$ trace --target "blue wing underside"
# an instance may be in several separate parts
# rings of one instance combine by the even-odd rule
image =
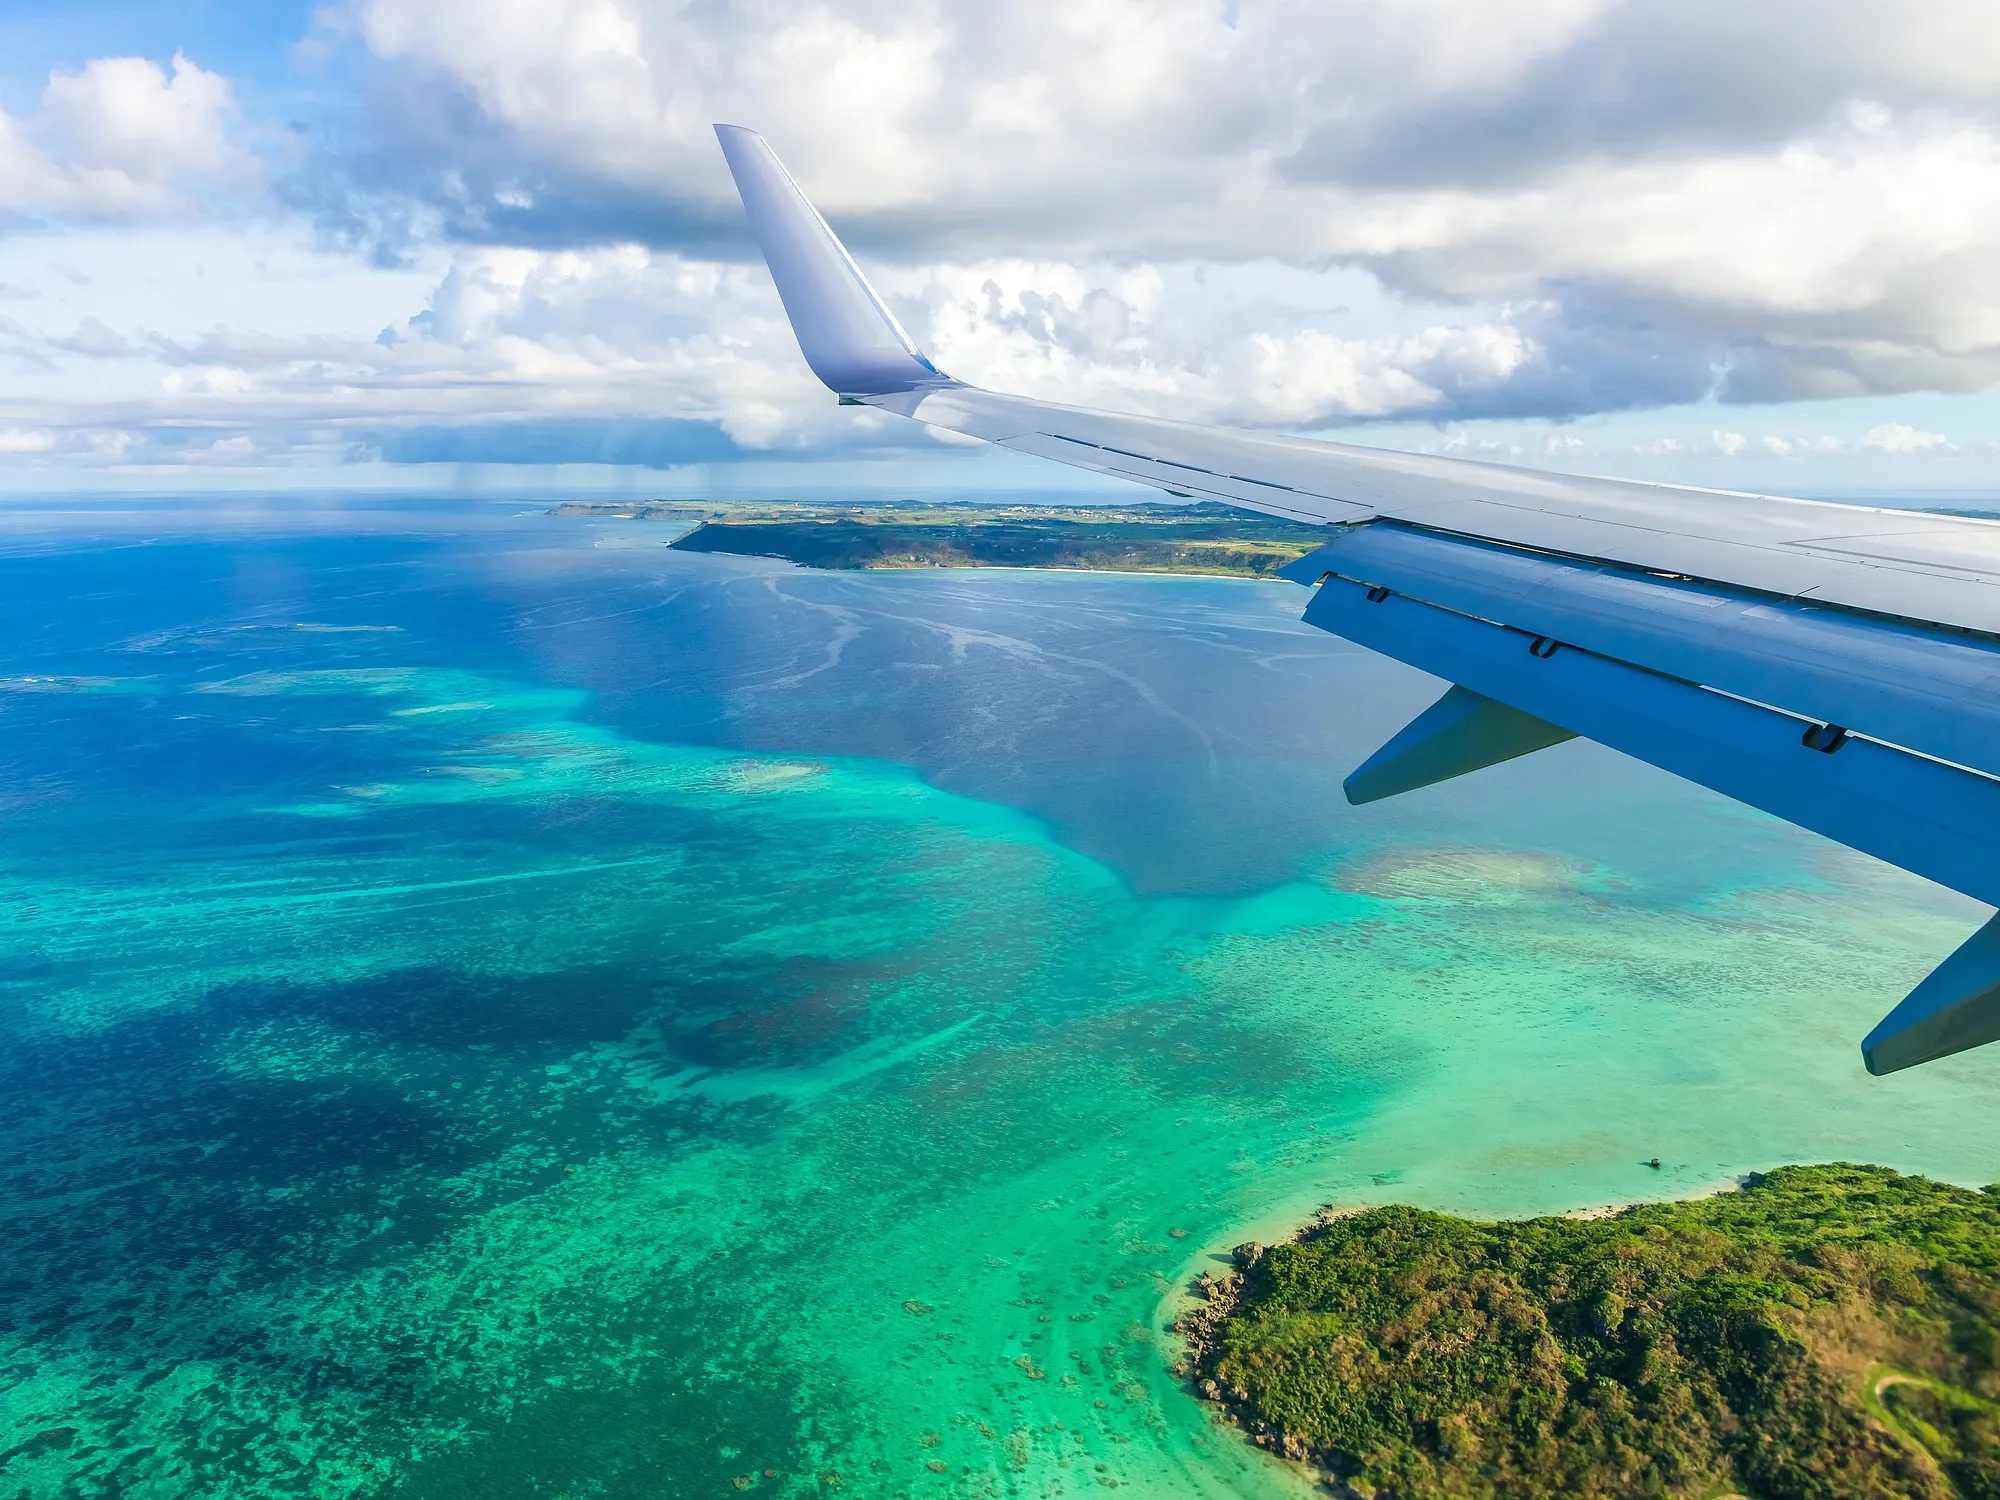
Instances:
[[[981,390],[945,377],[918,351],[759,135],[718,126],[725,153],[808,362],[844,402],[867,405],[1056,462],[1326,526],[1327,542],[1286,572],[1312,591],[1306,621],[1451,682],[1450,691],[1348,778],[1349,799],[1360,803],[1417,789],[1581,735],[2000,907],[2000,522],[1563,475],[1080,409]],[[1883,1074],[2000,1039],[2000,917],[1994,918],[1897,1006],[1861,1044],[1868,1070]]]

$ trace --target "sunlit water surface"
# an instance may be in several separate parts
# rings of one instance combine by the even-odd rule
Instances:
[[[1304,1484],[1214,1426],[1168,1374],[1177,1290],[1238,1238],[1273,1234],[1320,1203],[1401,1200],[1484,1214],[1550,1211],[1694,1191],[1782,1161],[1861,1157],[1974,1183],[1995,1177],[2000,1060],[1986,1051],[1880,1081],[1863,1075],[1856,1038],[1981,915],[1973,905],[1582,743],[1375,808],[1347,809],[1339,778],[1439,686],[1296,623],[1305,595],[1288,584],[1003,572],[836,575],[664,551],[658,527],[543,516],[532,506],[13,507],[0,522],[0,1220],[0,1496],[1076,1496],[1289,1496]]]

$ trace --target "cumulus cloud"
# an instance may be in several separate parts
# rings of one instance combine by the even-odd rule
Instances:
[[[376,267],[448,264],[382,328],[292,326],[245,311],[172,319],[60,293],[37,327],[0,323],[0,356],[71,380],[70,408],[36,390],[0,405],[4,430],[53,434],[54,449],[130,459],[161,447],[257,462],[282,449],[441,457],[597,456],[612,461],[827,452],[930,440],[870,415],[836,411],[801,364],[709,131],[718,118],[763,129],[942,367],[985,385],[1175,417],[1303,429],[1416,419],[1470,453],[1463,423],[1681,405],[1987,390],[2000,382],[2000,30],[1975,0],[1412,0],[996,0],[980,6],[897,0],[332,0],[319,23],[348,55],[330,78],[337,116],[295,138],[277,191],[332,243],[367,249]],[[229,82],[189,61],[122,57],[56,68],[35,113],[0,117],[0,211],[75,218],[173,214],[255,176],[240,138],[275,138],[270,122],[237,123]],[[1638,456],[1743,465],[1838,451],[1739,415],[1700,419]],[[1847,444],[1846,458],[1952,451],[1943,438],[1892,423]],[[1536,460],[1568,461],[1581,439],[1537,431],[1525,444]],[[284,439],[213,449],[264,424]],[[1627,432],[1591,450],[1625,455],[1646,432]]]
[[[1830,455],[1845,451],[1846,443],[1840,438],[1832,435],[1823,434],[1809,437],[1786,437],[1778,435],[1765,435],[1760,442],[1765,451],[1778,458],[1793,458],[1812,455]]]
[[[168,68],[140,56],[93,59],[76,72],[54,71],[43,94],[40,114],[24,121],[0,112],[0,210],[92,216],[118,216],[158,211],[186,203],[175,190],[197,180],[248,173],[250,160],[228,138],[233,103],[227,81],[176,54]]]
[[[1636,0],[1488,7],[1488,24],[1514,32],[1511,38],[1472,37],[1439,67],[1412,57],[1384,79],[1378,58],[1349,53],[1355,107],[1315,124],[1289,164],[1293,173],[1332,180],[1478,187],[1545,180],[1592,160],[1684,160],[1774,151],[1841,114],[1884,122],[1895,112],[1949,109],[1991,118],[2000,63],[1987,16],[1978,5],[1935,0],[1892,6],[1865,0],[1679,0],[1669,7]],[[1428,6],[1395,18],[1411,45],[1433,45],[1459,15]]]
[[[1498,397],[1528,366],[1548,363],[1532,333],[1504,310],[1463,322],[1357,337],[1327,326],[1345,319],[1308,306],[1245,306],[1272,269],[1015,261],[889,269],[882,279],[899,315],[941,366],[962,379],[1082,403],[1109,403],[1185,419],[1293,426],[1416,413],[1448,414]]]
[[[99,58],[76,73],[54,72],[43,96],[44,121],[70,163],[79,168],[115,172],[134,182],[164,182],[184,173],[213,171],[222,165],[227,150],[222,127],[232,105],[227,82],[177,53],[171,62],[171,78],[155,61],[134,57]]]
[[[1860,440],[1860,446],[1894,454],[1912,454],[1947,449],[1951,446],[1945,435],[1920,430],[1907,424],[1892,422],[1869,429]]]
[[[1473,315],[1360,340],[1347,328],[1238,328],[1269,336],[1242,407],[1288,423],[1419,410],[1466,416],[1576,412],[1701,399],[1765,401],[1904,391],[1985,389],[2000,378],[2000,32],[1970,0],[1687,0],[1437,0],[1387,7],[1370,0],[997,0],[993,5],[644,0],[351,0],[333,16],[377,69],[372,142],[320,156],[286,190],[332,230],[390,249],[413,233],[547,249],[630,241],[699,258],[746,253],[738,211],[707,127],[722,118],[762,128],[860,252],[908,265],[982,266],[1013,255],[1039,263],[1362,265],[1411,299],[1474,304]],[[1070,352],[1147,386],[1118,308],[1051,288],[1047,306],[1013,305]]]
[[[265,432],[271,440],[237,455],[260,462],[285,451],[418,461],[696,463],[756,456],[810,458],[927,446],[925,430],[864,411],[838,409],[800,361],[785,314],[762,267],[624,245],[571,251],[469,245],[456,251],[422,303],[369,333],[267,332],[227,322],[172,333],[85,316],[59,333],[12,327],[21,353],[140,374],[144,389],[0,406],[0,418],[40,432],[68,423],[59,454],[108,461],[220,461],[215,433]],[[950,372],[981,384],[1190,420],[1310,429],[1363,420],[1538,414],[1585,377],[1541,306],[1491,308],[1457,323],[1425,320],[1407,332],[1370,329],[1408,306],[1369,292],[1367,277],[1249,267],[1011,261],[883,268],[882,288],[904,322]],[[1538,434],[1529,450],[1454,429],[1436,452],[1563,459],[1585,445],[1572,433]],[[1746,434],[1716,427],[1701,444],[1678,438],[1647,440],[1629,450],[1644,458],[1749,452]],[[1888,423],[1868,438],[1878,452],[1919,452],[1935,435]],[[1839,451],[1839,440],[1764,437],[1761,451],[1782,456]],[[105,432],[140,434],[113,450],[97,445]]]
[[[841,412],[797,359],[788,324],[763,272],[741,264],[703,263],[628,246],[562,253],[472,246],[455,255],[424,305],[367,336],[260,332],[226,324],[175,334],[86,318],[70,333],[42,336],[41,349],[73,362],[119,362],[119,383],[97,369],[75,389],[0,401],[0,418],[50,439],[4,450],[81,462],[261,463],[276,456],[387,457],[403,461],[682,463],[751,456],[796,457],[869,451],[889,435],[908,443],[919,431],[882,414]]]
[[[874,413],[838,409],[801,362],[781,305],[761,266],[696,258],[629,244],[571,251],[469,245],[458,249],[422,304],[368,334],[270,333],[226,321],[190,331],[110,325],[92,314],[40,337],[27,352],[146,379],[144,393],[66,398],[99,406],[92,430],[199,431],[266,423],[314,433],[349,432],[351,443],[402,459],[468,460],[485,451],[500,461],[686,462],[928,445],[925,431]],[[1391,310],[1364,276],[1327,277],[1263,267],[1079,265],[1017,261],[884,268],[883,292],[946,369],[977,382],[1193,420],[1293,426],[1402,415],[1446,415],[1478,401],[1497,408],[1526,371],[1545,371],[1551,355],[1509,311],[1402,332],[1335,333],[1332,322],[1379,320]],[[21,402],[0,415],[52,422],[59,408]],[[109,371],[92,370],[79,386],[102,388]],[[1258,305],[1280,283],[1278,303]]]

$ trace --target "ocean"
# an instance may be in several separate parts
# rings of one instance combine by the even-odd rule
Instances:
[[[672,553],[658,524],[547,516],[544,503],[380,500],[9,503],[0,538],[0,1497],[807,1497],[1303,1497],[1308,1483],[1220,1429],[1173,1378],[1171,1321],[1186,1281],[1245,1238],[1273,1238],[1321,1205],[1405,1201],[1484,1216],[1552,1212],[1709,1190],[1783,1161],[1867,1160],[1974,1184],[2000,1175],[2000,1055],[1989,1048],[1878,1081],[1862,1071],[1857,1039],[1984,915],[1970,902],[1580,741],[1383,805],[1347,808],[1340,779],[1441,685],[1298,623],[1307,594],[1289,583],[1004,571],[812,574],[770,561]]]

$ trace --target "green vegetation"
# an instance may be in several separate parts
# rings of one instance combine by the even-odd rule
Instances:
[[[1749,1180],[1743,1191],[1690,1202],[1634,1207],[1611,1217],[1481,1223],[1397,1205],[1317,1221],[1294,1243],[1238,1251],[1242,1275],[1203,1279],[1212,1300],[1183,1321],[1196,1388],[1224,1405],[1259,1443],[1333,1471],[1346,1492],[1385,1497],[1566,1496],[1945,1497],[2000,1498],[2000,1187],[1976,1192],[1865,1165],[1788,1167]]]
[[[1268,576],[1324,541],[1322,528],[1205,502],[1191,505],[981,507],[968,505],[715,507],[705,505],[570,503],[555,513],[698,523],[671,545],[680,550],[780,557],[805,566],[834,569],[995,566]]]

